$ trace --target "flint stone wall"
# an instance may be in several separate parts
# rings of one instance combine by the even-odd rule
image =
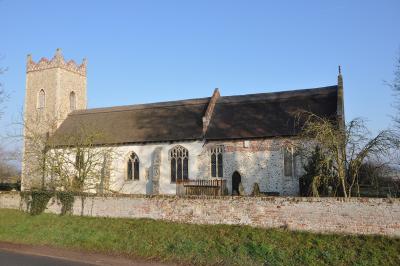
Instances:
[[[294,138],[273,138],[271,139],[223,141],[208,142],[200,141],[186,141],[170,143],[162,143],[125,145],[116,147],[115,153],[119,155],[113,159],[110,180],[110,189],[125,194],[135,194],[152,195],[156,194],[171,195],[177,195],[177,185],[171,182],[171,165],[169,153],[177,144],[188,150],[189,154],[188,171],[189,179],[211,179],[211,149],[219,145],[224,146],[223,159],[223,176],[227,181],[228,194],[232,194],[232,174],[237,171],[241,176],[241,181],[244,188],[245,195],[251,195],[256,182],[262,192],[277,192],[282,196],[295,196],[299,194],[299,178],[302,174],[303,159],[299,156],[294,156],[293,176],[284,176],[284,148],[300,141]],[[127,180],[127,160],[133,151],[139,157],[140,163],[139,180]],[[247,147],[244,146],[247,141]]]
[[[128,195],[124,196],[85,196],[83,203],[81,197],[75,197],[73,209],[73,215],[79,215],[105,217],[146,218],[184,223],[207,224],[226,224],[247,225],[266,228],[287,228],[291,230],[298,230],[329,233],[364,234],[376,234],[400,237],[400,199],[360,198],[345,199],[341,198],[310,198],[288,197],[194,197],[156,196],[151,197],[140,195]],[[0,208],[26,209],[26,205],[17,193],[0,193]],[[51,199],[45,212],[60,213],[61,203],[55,199]]]

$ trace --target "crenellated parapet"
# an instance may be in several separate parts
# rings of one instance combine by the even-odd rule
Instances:
[[[46,58],[42,58],[36,63],[32,60],[32,56],[29,54],[27,57],[27,62],[26,69],[27,73],[29,72],[47,69],[56,68],[62,68],[67,70],[73,72],[77,73],[83,76],[86,76],[86,68],[87,60],[83,59],[82,63],[80,65],[78,64],[73,60],[71,60],[67,62],[65,61],[60,49],[58,48],[54,56],[50,61]]]

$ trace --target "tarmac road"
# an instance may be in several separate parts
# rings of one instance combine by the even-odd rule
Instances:
[[[21,244],[5,242],[0,241],[0,266],[68,266],[88,266],[92,265],[103,266],[175,266],[175,264],[169,264],[143,260],[109,255],[82,251],[59,248],[46,246]]]
[[[70,261],[62,259],[54,258],[43,256],[32,255],[26,254],[22,254],[15,252],[10,251],[0,250],[0,265],[3,266],[88,266],[94,264],[89,264],[78,262]]]

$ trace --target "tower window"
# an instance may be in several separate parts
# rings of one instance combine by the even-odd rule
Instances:
[[[129,157],[128,159],[127,166],[127,180],[139,180],[139,159],[137,155],[133,152],[132,152]]]
[[[72,111],[76,110],[76,96],[75,92],[72,91],[70,94],[70,111]]]
[[[45,106],[45,91],[42,89],[41,89],[38,96],[38,107],[39,109],[43,109]]]
[[[179,145],[174,147],[174,148],[170,150],[171,170],[171,183],[180,182],[188,179],[188,165],[189,153],[187,149]]]
[[[223,146],[220,145],[212,148],[211,147],[210,153],[211,151],[211,176],[214,177],[223,177]]]

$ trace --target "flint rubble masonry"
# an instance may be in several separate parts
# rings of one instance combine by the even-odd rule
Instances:
[[[311,198],[289,197],[231,197],[227,196],[215,197],[178,197],[174,196],[110,195],[103,197],[87,194],[82,205],[81,197],[76,196],[73,208],[73,215],[80,215],[101,217],[147,218],[185,223],[206,224],[226,224],[247,225],[266,228],[287,228],[291,230],[300,230],[313,232],[355,234],[375,234],[400,237],[400,199],[364,198]],[[0,208],[8,208],[26,210],[26,204],[18,193],[0,193]],[[61,205],[56,199],[50,199],[46,212],[53,213],[60,213]]]

